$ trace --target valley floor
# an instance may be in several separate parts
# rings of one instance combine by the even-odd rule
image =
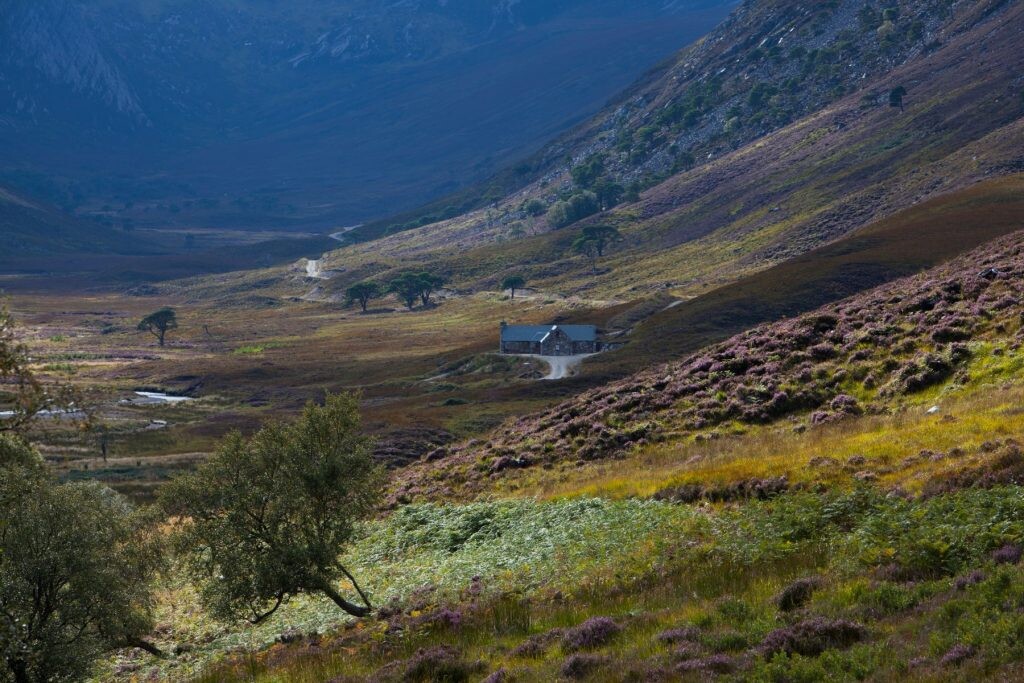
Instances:
[[[522,357],[503,357],[495,354],[500,321],[544,322],[564,316],[589,315],[590,302],[543,296],[508,298],[496,293],[442,294],[434,306],[408,311],[391,300],[380,301],[367,315],[335,298],[305,301],[288,294],[316,289],[319,282],[298,271],[270,292],[249,281],[225,285],[233,291],[229,298],[207,299],[187,286],[167,296],[61,292],[19,293],[9,302],[44,375],[79,387],[93,416],[92,430],[84,434],[60,420],[42,420],[35,438],[63,477],[97,478],[134,497],[146,499],[165,478],[196,463],[231,429],[249,431],[265,419],[294,411],[327,391],[361,391],[369,429],[381,437],[379,449],[394,465],[417,457],[450,440],[475,435],[500,423],[507,415],[544,406],[571,390],[560,384],[538,385],[548,368],[543,361]],[[169,333],[166,347],[158,347],[155,337],[134,328],[142,316],[166,304],[178,310],[179,328]],[[157,390],[196,399],[172,404],[138,401],[138,390]]]

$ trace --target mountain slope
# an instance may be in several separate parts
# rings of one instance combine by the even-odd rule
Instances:
[[[54,208],[22,196],[0,186],[0,251],[10,267],[11,257],[52,256],[73,252],[131,254],[143,253],[148,250],[146,245],[130,235],[114,231],[109,227],[76,219]]]
[[[561,462],[583,462],[623,456],[654,442],[685,443],[719,437],[723,431],[742,433],[744,427],[795,418],[816,426],[866,412],[879,413],[895,409],[904,399],[942,384],[968,385],[978,363],[1007,344],[1014,355],[1021,351],[1024,276],[1024,233],[1015,232],[920,275],[899,280],[796,318],[758,327],[685,357],[586,392],[550,410],[510,421],[484,441],[473,441],[404,473],[397,495],[402,501],[429,492],[446,498],[454,494],[453,486],[471,495],[493,485],[493,479],[530,467]]]
[[[860,91],[865,106],[886,104],[890,90],[870,89],[871,83],[903,64],[934,52],[951,38],[1008,7],[1006,1],[949,3],[942,0],[886,3],[885,8],[854,0],[826,3],[746,2],[703,40],[683,50],[621,94],[613,104],[587,122],[547,146],[519,170],[498,177],[477,192],[499,200],[508,184],[519,188],[539,179],[548,193],[531,192],[550,203],[553,189],[561,192],[569,187],[568,168],[599,160],[603,175],[618,182],[643,189],[683,170],[706,163],[824,107],[850,93]]]
[[[39,171],[54,176],[62,184],[87,188],[89,195],[135,203],[152,211],[135,219],[180,221],[189,213],[214,221],[346,224],[419,203],[506,164],[604,103],[605,99],[682,43],[694,39],[720,19],[731,4],[728,0],[559,2],[426,2],[378,3],[361,0],[272,3],[125,1],[15,0],[0,19],[0,144],[7,150],[1,172]],[[204,206],[184,205],[204,198]],[[181,212],[167,212],[173,202]]]
[[[462,283],[493,287],[506,273],[521,272],[535,287],[599,298],[635,298],[666,290],[685,299],[802,253],[926,199],[993,177],[1018,172],[1024,165],[1019,149],[1024,131],[1020,39],[1024,7],[985,1],[961,4],[934,35],[939,47],[908,57],[907,61],[825,108],[728,153],[670,177],[642,194],[637,200],[559,230],[525,213],[522,203],[534,197],[548,201],[578,191],[563,170],[490,208],[337,252],[333,258],[339,268],[370,257],[379,262],[444,268]],[[626,238],[600,264],[597,274],[570,248],[581,226],[597,223],[614,224]],[[908,88],[904,111],[864,96],[887,92],[904,82]],[[456,255],[448,254],[452,243],[459,247]]]

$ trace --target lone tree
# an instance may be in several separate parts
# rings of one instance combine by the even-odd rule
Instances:
[[[133,510],[125,499],[95,482],[58,484],[49,476],[39,456],[24,443],[8,435],[0,436],[0,649],[0,680],[18,683],[70,682],[88,679],[96,660],[108,652],[135,647],[161,657],[161,651],[143,638],[153,629],[151,581],[162,560],[158,538],[145,516]]]
[[[905,111],[904,106],[904,99],[907,94],[907,89],[901,85],[894,88],[890,91],[889,98],[890,106],[894,108],[899,108],[903,112]]]
[[[141,331],[147,331],[154,335],[158,340],[161,347],[165,345],[165,337],[168,331],[178,328],[178,324],[175,310],[169,307],[165,307],[148,315],[139,322],[137,329]]]
[[[420,279],[419,275],[411,273],[403,273],[392,280],[389,284],[389,292],[396,294],[405,304],[409,310],[413,310],[418,299],[420,299],[423,289],[423,284]]]
[[[344,612],[362,618],[374,609],[350,572],[340,563],[340,555],[352,540],[357,522],[371,513],[379,502],[384,481],[383,470],[374,462],[370,440],[362,435],[357,399],[350,395],[329,395],[323,407],[309,403],[297,421],[269,423],[249,440],[237,433],[227,436],[216,454],[198,469],[167,484],[160,499],[166,512],[180,521],[173,535],[173,545],[185,560],[190,575],[200,584],[202,600],[214,615],[227,619],[246,618],[253,623],[262,622],[297,594],[320,593],[332,599]],[[350,603],[335,587],[342,577],[349,580],[363,604]]]
[[[516,290],[524,288],[526,285],[526,280],[521,276],[516,275],[514,276],[510,276],[504,279],[502,283],[502,290],[506,289],[511,290],[511,299],[514,301]]]
[[[584,228],[574,242],[573,247],[576,251],[590,258],[592,263],[592,269],[596,274],[596,267],[597,259],[604,256],[605,252],[610,244],[624,241],[621,234],[615,227],[603,225],[592,225]]]
[[[381,294],[381,288],[377,283],[371,282],[364,282],[351,286],[346,292],[349,305],[358,301],[364,313],[367,312],[370,300],[377,297]]]

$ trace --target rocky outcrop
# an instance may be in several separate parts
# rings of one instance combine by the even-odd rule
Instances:
[[[115,58],[101,45],[80,4],[72,0],[15,0],[0,16],[0,72],[0,92],[5,91],[14,114],[39,115],[48,103],[39,96],[42,91],[54,88],[64,88],[78,98],[95,101],[110,111],[142,124],[147,123],[148,118],[136,93],[121,70]]]

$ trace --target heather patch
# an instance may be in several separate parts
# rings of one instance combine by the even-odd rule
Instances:
[[[713,437],[719,428],[741,425],[758,425],[793,416],[812,425],[824,425],[885,410],[916,395],[926,395],[940,386],[970,384],[975,370],[991,375],[1008,370],[1017,362],[1024,310],[1024,254],[1015,235],[995,242],[927,273],[895,282],[800,317],[755,328],[684,359],[589,392],[545,412],[506,423],[487,444],[468,444],[450,449],[448,459],[434,465],[451,476],[457,471],[471,489],[479,484],[482,476],[568,459],[582,462],[621,456],[642,445],[668,439]],[[431,493],[415,478],[405,481],[404,495]],[[996,337],[1007,340],[1013,355],[986,346]],[[682,496],[702,499],[707,493],[687,491]],[[462,472],[471,459],[475,468]]]
[[[761,646],[766,658],[770,658],[778,653],[797,654],[804,656],[817,656],[829,649],[846,648],[866,638],[867,630],[861,625],[850,621],[815,618],[773,631],[767,636]]]
[[[561,642],[563,650],[570,652],[595,649],[607,644],[623,629],[614,620],[606,617],[594,617],[573,628],[567,630],[563,633]]]

